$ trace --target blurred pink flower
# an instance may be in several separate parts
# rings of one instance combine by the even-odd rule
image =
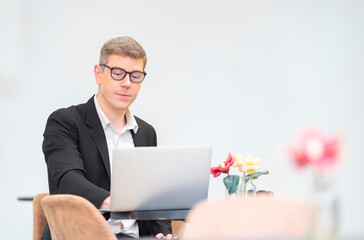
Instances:
[[[225,162],[220,164],[216,167],[211,167],[210,172],[214,177],[216,177],[220,176],[221,173],[229,173],[229,170],[232,165],[233,165],[234,161],[232,157],[231,153],[229,153]]]
[[[302,132],[296,144],[288,148],[288,153],[298,167],[300,168],[306,165],[311,165],[318,172],[323,174],[328,173],[332,171],[336,165],[340,157],[341,139],[339,135],[331,136],[326,136],[314,129],[309,129]]]

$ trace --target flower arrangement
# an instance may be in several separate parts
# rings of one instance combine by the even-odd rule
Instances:
[[[220,164],[216,167],[211,167],[210,172],[214,177],[218,177],[223,173],[228,174],[223,180],[225,186],[229,194],[233,194],[237,192],[240,194],[245,195],[246,193],[246,185],[250,180],[252,184],[252,179],[257,179],[259,176],[270,173],[267,171],[256,171],[260,169],[258,164],[261,160],[258,158],[256,158],[251,155],[247,157],[243,157],[242,155],[238,154],[234,154],[234,157],[230,152],[227,157],[226,161]],[[236,167],[242,175],[229,175],[230,167]]]
[[[339,161],[340,157],[341,139],[339,135],[327,136],[315,129],[306,129],[299,135],[298,139],[295,143],[288,147],[288,154],[298,168],[301,168],[305,166],[309,166],[313,168],[317,173],[322,174],[327,174],[332,172],[336,166]]]
[[[288,155],[293,161],[297,168],[301,169],[305,167],[310,167],[314,170],[313,173],[313,186],[309,200],[315,207],[310,234],[310,239],[334,239],[338,232],[339,226],[339,213],[340,209],[339,205],[339,193],[336,188],[331,174],[337,165],[341,157],[341,137],[337,134],[328,136],[315,129],[306,129],[300,133],[296,141],[288,147],[287,151]]]

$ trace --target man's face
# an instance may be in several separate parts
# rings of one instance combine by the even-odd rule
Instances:
[[[100,65],[96,65],[94,71],[97,85],[99,86],[98,95],[98,100],[100,105],[102,109],[106,115],[111,114],[117,114],[124,111],[133,103],[136,98],[141,87],[141,83],[134,83],[130,81],[130,76],[131,75],[127,74],[124,79],[120,81],[114,80],[111,76],[109,68],[106,67],[105,66],[103,72]],[[131,58],[126,56],[120,55],[110,55],[106,64],[108,66],[111,68],[121,68],[128,72],[139,71],[144,71],[144,64],[142,58]]]

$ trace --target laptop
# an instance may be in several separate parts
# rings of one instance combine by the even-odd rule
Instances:
[[[111,206],[110,208],[111,212],[146,211],[147,210],[176,210],[189,209],[198,202],[207,198],[212,150],[211,146],[180,146],[178,147],[142,147],[115,149],[113,155],[113,161],[111,181]]]

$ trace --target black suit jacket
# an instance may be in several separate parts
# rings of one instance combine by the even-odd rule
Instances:
[[[48,119],[44,133],[43,150],[48,169],[48,178],[50,194],[73,194],[81,196],[85,198],[99,208],[104,199],[109,196],[110,184],[110,167],[107,144],[104,132],[96,110],[93,97],[87,103],[58,110],[52,113]],[[156,132],[152,126],[139,118],[135,117],[138,124],[138,130],[136,134],[131,131],[135,146],[157,146],[157,141]],[[149,235],[154,235],[160,232],[166,235],[171,232],[171,228],[170,221],[138,221],[140,236]]]

